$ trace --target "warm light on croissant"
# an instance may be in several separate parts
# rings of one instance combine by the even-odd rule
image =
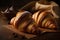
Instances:
[[[53,16],[54,15],[49,12],[45,11],[44,11],[40,13],[39,11],[35,13],[32,15],[32,17],[35,21],[37,24],[37,26],[39,26],[43,28],[49,28],[53,29],[57,27],[56,26],[55,20]],[[34,18],[34,16],[35,16],[35,17]]]
[[[33,10],[37,10],[33,12],[35,13],[30,13],[29,11],[25,11],[21,10],[22,11],[17,12],[16,16],[11,19],[10,24],[14,26],[12,27],[14,27],[21,32],[25,33],[34,34],[38,32],[56,32],[57,26],[55,18],[59,18],[59,16],[54,12],[53,7],[58,5],[54,5],[56,4],[53,2],[47,5],[43,4],[41,4],[38,2],[36,2],[35,9]],[[31,11],[31,10],[30,9],[30,11]]]
[[[52,29],[53,29],[53,30],[57,28],[54,17],[52,16],[54,15],[49,12],[45,11],[40,12],[40,11],[35,12],[33,15],[29,12],[23,11],[22,12],[18,12],[16,16],[11,19],[10,23],[16,28],[20,31],[22,32],[33,33],[34,33],[39,30],[41,31],[41,30],[41,29],[38,28]],[[42,30],[42,31],[46,31],[44,30]],[[50,32],[52,32],[51,30]],[[49,31],[49,30],[48,29],[48,31]]]
[[[30,12],[26,11],[20,11],[22,12],[18,12],[16,16],[11,19],[10,23],[16,28],[20,31],[23,32],[34,33],[36,29],[35,30],[36,26],[34,25],[36,25],[32,18],[32,16]]]

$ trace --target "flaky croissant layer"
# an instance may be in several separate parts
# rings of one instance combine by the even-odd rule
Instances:
[[[10,24],[11,24],[16,28],[22,32],[33,33],[36,31],[36,26],[34,25],[36,25],[32,18],[32,16],[30,12],[26,11],[20,11],[22,12],[18,12],[16,16],[11,19]]]
[[[31,33],[35,33],[40,30],[41,31],[41,29],[38,28],[52,29],[52,30],[57,28],[54,17],[53,16],[50,12],[44,11],[40,12],[40,11],[35,12],[33,15],[29,12],[27,11],[22,11],[18,12],[16,16],[11,19],[10,24],[11,24],[17,29],[22,32]],[[44,30],[42,30],[42,31],[46,31]]]

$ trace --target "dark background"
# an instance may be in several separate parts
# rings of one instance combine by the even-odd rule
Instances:
[[[26,4],[27,3],[31,2],[33,0],[0,0],[0,7],[11,6],[11,5],[18,6],[22,6]]]
[[[32,1],[38,1],[36,0],[0,0],[0,7],[4,7],[13,5],[17,7],[20,6],[21,7],[26,4]],[[58,4],[60,5],[60,0],[47,0],[50,1],[54,1]]]

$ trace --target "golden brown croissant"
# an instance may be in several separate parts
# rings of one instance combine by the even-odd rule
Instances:
[[[44,4],[41,4],[39,2],[36,2],[36,4],[35,7],[33,8],[34,10],[30,10],[30,11],[36,12],[33,14],[33,13],[28,12],[30,8],[29,4],[27,7],[24,7],[27,10],[28,9],[28,11],[24,11],[22,10],[22,11],[21,10],[16,14],[16,16],[11,19],[10,24],[13,25],[13,27],[14,27],[19,30],[21,32],[30,34],[31,33],[31,34],[35,34],[36,32],[56,32],[56,30],[55,29],[57,29],[57,25],[55,20],[55,18],[59,18],[59,16],[57,15],[56,14],[53,9],[54,6],[58,6],[53,2],[47,5]],[[35,4],[35,1],[34,4]],[[32,7],[32,5],[31,6]],[[32,2],[33,3],[33,2]],[[28,7],[28,8],[27,8]],[[23,9],[23,8],[22,8]]]
[[[17,17],[13,17],[10,22],[13,26],[23,32],[25,32],[25,31],[29,33],[31,33],[35,32],[36,28],[35,30],[35,22],[33,21],[31,13],[27,11],[20,11],[22,12],[18,12],[16,16]]]
[[[47,28],[54,29],[57,27],[55,21],[54,16],[53,18],[53,14],[51,14],[51,13],[47,11],[42,11],[44,12],[37,11],[39,12],[35,12],[32,16],[32,17],[37,24],[37,26],[39,26],[43,28]]]
[[[14,26],[12,27],[14,27],[18,30],[20,31],[18,32],[22,32],[28,34],[32,34],[33,35],[38,33],[51,32],[56,32],[55,28],[56,30],[57,28],[57,24],[56,26],[55,20],[53,16],[54,15],[47,11],[41,11],[43,12],[38,11],[36,12],[32,15],[30,12],[26,11],[21,11],[19,12],[18,12],[16,16],[11,19],[10,24]],[[28,37],[30,35],[27,35],[27,39]],[[26,36],[26,35],[25,34],[25,36]],[[31,35],[31,37],[32,37],[32,36]]]
[[[50,12],[45,11],[41,12],[39,11],[35,12],[32,16],[31,13],[26,11],[21,11],[23,12],[18,12],[16,16],[17,17],[12,18],[11,20],[11,24],[22,32],[33,33],[38,30],[42,30],[38,28],[41,28],[54,29],[56,29],[57,28],[54,17],[53,16]],[[44,29],[43,31],[45,31]]]

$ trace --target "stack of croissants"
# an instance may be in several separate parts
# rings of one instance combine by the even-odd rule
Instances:
[[[19,30],[20,32],[25,32],[25,33],[32,33],[32,34],[35,34],[36,32],[38,32],[38,31],[47,31],[47,32],[54,32],[57,29],[57,24],[56,24],[56,21],[55,18],[58,18],[58,16],[54,12],[52,9],[53,8],[53,5],[56,6],[52,2],[51,5],[45,5],[43,4],[41,5],[41,4],[39,4],[38,2],[36,2],[36,10],[38,10],[38,11],[35,11],[33,14],[30,12],[25,10],[21,10],[19,12],[18,11],[15,17],[12,18],[10,22],[11,25],[13,25],[13,27],[14,27]],[[39,7],[38,5],[40,5]],[[39,9],[39,10],[38,9]]]

